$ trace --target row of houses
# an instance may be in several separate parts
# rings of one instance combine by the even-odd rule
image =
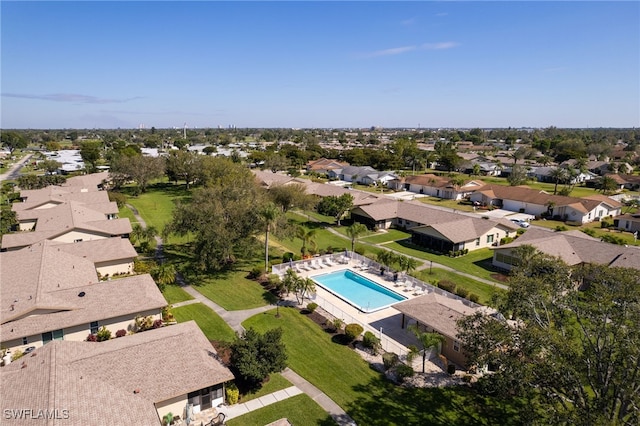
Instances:
[[[224,384],[234,378],[232,372],[219,361],[214,349],[194,321],[167,326],[162,314],[168,303],[149,274],[135,274],[134,263],[137,253],[127,237],[132,227],[127,219],[118,219],[116,203],[109,203],[106,191],[101,190],[107,174],[97,174],[70,178],[64,185],[20,193],[23,202],[13,204],[21,227],[18,232],[3,236],[0,258],[0,343],[4,352],[3,365],[0,371],[3,424],[41,424],[44,415],[71,425],[106,423],[161,424],[161,419],[168,413],[183,416],[189,403],[197,411],[215,407],[224,401]],[[87,341],[106,329],[116,338],[100,342]]]

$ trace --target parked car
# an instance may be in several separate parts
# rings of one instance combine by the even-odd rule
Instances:
[[[523,228],[527,228],[531,225],[525,220],[517,219],[511,219],[509,220]]]

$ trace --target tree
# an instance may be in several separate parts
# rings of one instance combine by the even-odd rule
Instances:
[[[173,150],[166,158],[166,173],[170,180],[176,182],[179,180],[184,180],[186,184],[186,189],[189,189],[191,183],[195,181],[201,170],[201,166],[200,155],[189,151]]]
[[[306,210],[314,208],[316,203],[315,198],[313,195],[305,193],[306,187],[301,184],[291,184],[289,185],[275,185],[269,188],[268,193],[269,198],[285,212],[285,213],[291,209],[296,208]]]
[[[157,234],[156,228],[152,226],[144,227],[137,223],[132,226],[132,232],[130,233],[130,237],[134,243],[139,243],[140,247],[143,252],[149,248],[151,242]]]
[[[556,195],[557,191],[557,187],[559,183],[563,183],[566,182],[569,177],[569,173],[568,173],[567,169],[560,167],[556,167],[550,171],[549,175],[553,180],[555,184],[554,189],[554,195]]]
[[[286,368],[287,362],[286,348],[282,342],[282,336],[283,332],[281,328],[273,329],[261,334],[256,331],[252,328],[250,328],[237,337],[231,346],[231,363],[232,367],[236,372],[239,379],[250,388],[256,388],[272,373],[281,371]]]
[[[166,285],[173,285],[176,281],[176,270],[174,265],[165,262],[158,265],[151,270],[151,274],[156,283],[162,292]]]
[[[315,242],[316,230],[312,229],[308,230],[302,226],[297,227],[295,232],[297,237],[302,240],[301,255],[305,257],[309,245],[311,247],[311,251],[315,251],[317,247]]]
[[[137,183],[137,191],[142,193],[146,192],[149,182],[153,179],[161,177],[165,171],[165,163],[162,158],[139,155],[128,156],[124,155],[120,155],[113,161],[112,166],[113,173],[121,174]]]
[[[8,208],[2,208],[0,211],[0,236],[15,230],[18,224],[17,216],[16,212]]]
[[[285,156],[278,154],[270,154],[266,159],[264,165],[265,168],[270,169],[274,173],[281,170],[287,170],[290,164],[289,160]]]
[[[407,327],[417,338],[422,348],[422,372],[425,373],[425,368],[427,351],[432,348],[438,348],[440,344],[445,341],[445,337],[437,333],[433,333],[423,332],[417,324],[412,324]]]
[[[93,173],[96,169],[98,162],[101,157],[101,142],[97,141],[85,141],[80,144],[80,154],[82,159],[85,164],[85,168],[88,173]]]
[[[13,152],[17,149],[25,149],[28,145],[28,141],[24,138],[22,134],[14,131],[10,131],[6,132],[2,132],[0,136],[0,140],[2,144],[8,149],[11,155],[13,155]]]
[[[517,186],[526,183],[527,179],[527,170],[523,166],[514,164],[511,172],[507,178],[507,180],[511,186]]]
[[[323,198],[319,203],[316,210],[321,214],[335,217],[338,226],[340,226],[340,220],[353,206],[353,196],[349,194],[344,194],[340,196],[328,196]]]
[[[270,202],[271,203],[266,204],[260,209],[258,213],[263,223],[265,231],[265,272],[268,272],[269,264],[269,235],[272,230],[272,228],[276,225],[278,218],[282,212],[276,205]]]
[[[601,190],[604,195],[609,194],[613,192],[617,189],[617,183],[615,179],[613,177],[609,176],[604,176],[600,178],[599,186],[600,192]]]
[[[524,398],[541,407],[536,413],[546,418],[534,419],[534,423],[598,425],[638,424],[640,400],[640,330],[637,326],[640,322],[640,277],[636,269],[584,264],[571,268],[558,259],[536,252],[527,262],[514,269],[506,297],[498,300],[496,307],[503,315],[491,316],[480,313],[464,318],[458,322],[458,337],[463,344],[472,364],[493,366],[494,373],[483,377],[479,383],[479,391],[507,397]]]
[[[48,159],[44,160],[41,164],[41,166],[47,173],[52,174],[58,170],[61,166],[61,163],[57,161]]]
[[[356,239],[367,231],[367,227],[361,223],[355,222],[348,227],[346,231],[348,236],[351,238],[351,251],[353,252],[355,249],[355,245]]]
[[[418,261],[415,259],[411,257],[407,256],[399,256],[398,258],[398,262],[401,270],[407,273],[408,274],[412,271],[416,269],[418,265]]]

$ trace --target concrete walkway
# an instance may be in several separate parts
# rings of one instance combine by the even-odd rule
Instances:
[[[227,419],[231,419],[299,394],[305,393],[317,403],[341,426],[352,426],[356,424],[342,408],[312,384],[292,370],[287,367],[281,374],[295,386],[289,387],[241,404],[218,407],[218,411],[224,413]],[[178,274],[177,281],[186,292],[195,299],[174,304],[173,308],[197,303],[201,303],[209,307],[225,321],[234,331],[241,333],[245,330],[240,323],[253,316],[270,310],[274,307],[269,305],[247,310],[227,311],[203,295],[190,285],[186,284],[182,276]],[[163,240],[156,235],[157,246],[155,255],[157,260],[162,262],[164,258],[163,251]],[[127,204],[142,227],[146,227],[146,224],[135,207]]]

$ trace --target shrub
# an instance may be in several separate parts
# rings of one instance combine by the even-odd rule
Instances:
[[[522,228],[521,228],[517,230],[516,233],[518,235],[522,235],[525,231],[526,233],[526,230]]]
[[[86,340],[88,342],[97,342],[97,338],[96,334],[89,334]]]
[[[254,266],[250,271],[248,275],[248,279],[256,279],[262,275],[263,271],[264,270],[260,267],[258,266]]]
[[[110,202],[116,202],[118,208],[122,208],[126,203],[127,198],[124,194],[117,192],[107,191],[108,197]]]
[[[603,220],[600,222],[601,228],[608,228],[612,226],[613,225],[612,223],[605,220]]]
[[[414,369],[411,367],[407,365],[403,364],[398,364],[395,369],[395,371],[399,381],[401,381],[405,379],[414,375]]]
[[[455,364],[448,364],[447,369],[448,374],[452,375],[455,374],[456,370],[456,368]]]
[[[226,400],[229,405],[232,405],[237,403],[239,399],[239,391],[236,385],[232,383],[226,386]]]
[[[392,352],[387,352],[389,353],[384,353],[382,356],[383,363],[385,371],[390,369],[394,367],[399,364],[400,360],[398,355],[397,354]]]
[[[500,245],[508,244],[509,243],[513,241],[515,239],[512,237],[504,237],[500,239]]]
[[[125,331],[127,330],[121,329],[117,331],[115,337],[116,335],[116,339],[117,338],[121,337],[126,336],[127,332]]]
[[[317,309],[318,305],[317,303],[313,302],[309,303],[306,307],[308,311],[312,313]]]
[[[283,259],[283,263],[289,262],[291,260],[295,260],[295,256],[294,253],[290,252],[286,252],[285,254],[284,252],[282,259]]]
[[[23,357],[24,355],[24,353],[20,350],[16,350],[13,354],[11,360],[14,361],[15,361]]]
[[[156,319],[153,323],[152,328],[156,329],[162,327],[163,323],[161,319]]]
[[[98,330],[98,331],[96,335],[97,337],[97,341],[100,342],[108,340],[110,340],[112,336],[112,334],[110,330],[103,326]]]
[[[613,244],[621,245],[625,245],[625,240],[622,238],[614,235],[608,234],[607,235],[603,235],[601,238],[601,242],[602,241]]]
[[[464,255],[468,254],[469,250],[470,249],[466,248],[464,250],[463,248],[463,253]]]
[[[340,331],[344,325],[344,320],[343,320],[339,318],[335,318],[331,323],[332,327],[333,327],[334,331]]]
[[[356,253],[360,255],[364,255],[365,251],[364,247],[355,247],[355,250],[354,248],[355,253]]]
[[[356,323],[352,323],[345,326],[345,334],[349,341],[353,341],[354,340],[364,331],[362,326]]]
[[[467,298],[469,291],[468,290],[464,288],[458,287],[455,292],[455,294],[463,298]]]
[[[582,229],[582,232],[592,237],[595,237],[596,233],[596,231],[594,229],[590,228],[584,228],[586,229]]]
[[[562,225],[559,225],[555,227],[555,231],[558,232],[566,231],[568,228],[566,226]]]
[[[470,293],[468,296],[468,299],[473,302],[476,303],[480,302],[479,301],[479,297],[478,295],[474,293]]]
[[[444,290],[452,293],[455,291],[456,285],[456,284],[450,281],[446,280],[441,280],[437,283],[438,287]]]
[[[368,331],[364,333],[363,342],[363,346],[367,348],[371,349],[374,354],[377,354],[379,350],[381,347],[380,339],[373,334],[372,332]]]

